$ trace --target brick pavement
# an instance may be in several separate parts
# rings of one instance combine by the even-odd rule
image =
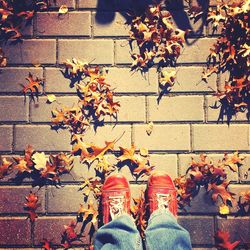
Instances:
[[[70,151],[70,135],[66,130],[57,132],[50,129],[50,112],[57,104],[47,105],[43,96],[37,104],[23,99],[20,93],[20,83],[24,83],[29,71],[39,77],[43,77],[45,82],[45,92],[56,94],[58,102],[65,104],[75,103],[76,98],[71,94],[75,92],[60,71],[63,62],[67,59],[76,58],[106,66],[109,71],[107,79],[115,89],[115,99],[120,101],[121,106],[116,127],[114,121],[107,120],[108,125],[98,129],[97,133],[90,131],[85,139],[104,146],[104,141],[118,138],[125,130],[125,134],[118,144],[129,147],[133,142],[138,147],[149,148],[152,162],[159,169],[167,171],[174,177],[185,173],[192,156],[198,157],[199,153],[204,152],[213,159],[220,159],[225,151],[231,153],[237,150],[247,155],[246,164],[236,173],[229,176],[233,183],[231,188],[235,194],[250,188],[250,177],[245,174],[250,164],[250,128],[244,115],[237,117],[230,126],[216,123],[219,114],[218,110],[209,108],[214,102],[210,87],[215,88],[222,78],[218,79],[214,76],[209,79],[207,84],[200,82],[202,70],[209,52],[209,46],[213,43],[215,38],[211,37],[211,27],[204,27],[200,37],[188,39],[192,45],[187,45],[178,60],[177,69],[177,82],[170,95],[162,98],[161,102],[157,105],[158,87],[158,75],[154,67],[143,77],[139,72],[131,73],[129,68],[131,61],[127,39],[127,30],[124,24],[124,6],[117,4],[114,8],[100,4],[95,0],[57,0],[57,6],[52,6],[52,12],[38,13],[32,25],[27,28],[23,42],[15,46],[3,46],[10,63],[0,73],[0,102],[1,106],[0,121],[0,151],[3,156],[19,155],[29,143],[37,150],[49,152]],[[81,164],[76,164],[71,176],[62,177],[63,187],[59,189],[52,187],[43,188],[39,192],[40,202],[39,217],[33,229],[26,217],[22,208],[24,197],[32,189],[28,180],[18,187],[10,181],[0,180],[0,248],[15,249],[33,249],[38,246],[42,236],[59,242],[63,226],[73,218],[82,200],[82,194],[78,190],[78,183],[84,175],[88,175],[87,170],[82,168]],[[218,215],[218,208],[212,204],[210,197],[202,190],[187,211],[180,211],[179,222],[190,232],[194,249],[214,249],[214,240],[213,236],[218,228],[229,229],[236,241],[241,227],[250,229],[250,217],[234,218],[233,214],[226,220]],[[136,196],[145,187],[145,183],[136,184],[129,171],[123,171],[133,183],[133,192]],[[57,10],[62,3],[71,8],[68,14],[58,17]],[[154,122],[153,132],[149,137],[146,132],[146,124],[149,120]],[[83,243],[89,242],[87,237]]]

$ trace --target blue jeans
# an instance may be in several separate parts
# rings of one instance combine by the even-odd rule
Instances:
[[[99,229],[96,234],[94,242],[94,250],[119,250],[117,249],[126,250],[139,250],[143,249],[156,250],[166,250],[170,249],[181,250],[191,250],[191,243],[189,234],[187,230],[186,230],[178,224],[176,219],[169,211],[156,210],[151,214],[149,221],[148,226],[145,232],[145,246],[143,247],[142,241],[138,231],[131,217],[127,213],[114,220],[106,224]]]

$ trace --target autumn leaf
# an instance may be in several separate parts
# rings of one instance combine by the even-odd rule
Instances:
[[[121,152],[121,155],[117,158],[119,167],[123,167],[124,165],[128,165],[130,169],[134,176],[138,177],[142,177],[145,175],[150,175],[152,171],[154,168],[154,166],[151,166],[147,156],[145,157],[141,156],[143,155],[137,154],[135,152],[135,147],[133,144],[129,150],[129,148],[119,147]]]
[[[86,209],[81,203],[80,205],[80,209],[78,210],[78,214],[82,216],[83,216],[83,220],[85,221],[85,220],[89,219],[91,223],[96,224],[97,222],[98,215],[98,211],[99,210],[95,209],[93,201],[92,200],[88,202],[88,206]]]
[[[221,215],[225,215],[229,214],[230,211],[228,206],[224,204],[222,204],[219,208],[219,212]]]
[[[108,159],[110,157],[107,155],[102,156],[104,157],[100,157],[98,162],[95,167],[95,171],[96,169],[97,173],[102,174],[103,177],[109,176],[108,175],[116,170],[116,167],[112,164],[110,163]]]
[[[6,67],[7,63],[7,59],[4,55],[4,53],[1,47],[0,50],[0,67]]]
[[[154,124],[152,123],[154,122],[149,122],[148,124],[147,122],[146,129],[147,135],[150,136],[153,131]]]
[[[47,160],[45,155],[44,152],[40,153],[37,152],[33,154],[31,159],[33,159],[31,160],[35,163],[34,168],[38,170],[41,170],[45,168]]]
[[[176,29],[173,23],[172,17],[170,12],[166,10],[162,11],[161,3],[148,6],[143,14],[139,16],[131,14],[131,20],[126,21],[130,28],[129,33],[129,39],[132,46],[135,42],[140,52],[131,52],[131,56],[133,60],[131,67],[132,70],[139,70],[145,72],[154,65],[156,64],[158,70],[163,66],[174,65],[181,52],[181,49],[185,41],[185,37],[187,32],[179,29]]]
[[[72,246],[73,242],[78,241],[80,241],[80,239],[75,230],[77,223],[74,221],[72,221],[68,224],[70,225],[64,225],[64,230],[61,236],[61,246],[62,246],[66,249]]]
[[[5,158],[2,158],[1,160],[2,162],[0,166],[0,179],[1,179],[8,175],[12,170],[12,168],[13,162],[10,161]]]
[[[218,230],[215,236],[215,240],[216,244],[217,245],[219,249],[233,250],[239,245],[240,241],[239,240],[232,243],[229,240],[230,236],[228,232],[226,231],[224,231]]]
[[[56,96],[53,94],[48,94],[47,97],[47,101],[48,103],[52,103],[56,101]]]
[[[34,96],[38,97],[39,92],[42,90],[43,82],[42,80],[37,77],[34,79],[32,74],[30,73],[29,72],[29,76],[25,79],[29,82],[25,85],[20,84],[23,86],[22,93],[26,96],[27,93],[31,93],[30,94],[33,99]]]
[[[36,209],[40,206],[40,203],[38,203],[38,196],[34,193],[31,191],[29,195],[25,197],[26,201],[25,205],[24,203],[24,208],[28,213],[29,214],[28,217],[32,223],[33,222],[34,222],[38,216],[36,213]]]
[[[61,5],[58,12],[60,16],[61,15],[68,13],[68,9],[67,5]]]
[[[137,198],[133,198],[133,203],[135,204],[131,206],[130,211],[134,219],[138,229],[142,237],[144,237],[144,233],[147,226],[147,216],[146,211],[148,204],[147,204],[144,196],[144,192],[141,192],[140,196]]]
[[[101,193],[101,189],[103,184],[102,183],[100,179],[91,177],[92,178],[85,178],[82,184],[80,185],[79,190],[83,190],[83,194],[85,198],[86,201],[87,199],[91,192],[92,192],[95,198],[96,198],[100,197]]]
[[[32,156],[34,152],[34,151],[31,145],[28,145],[26,149],[25,148],[25,153],[24,157],[14,157],[12,158],[16,161],[16,165],[14,165],[14,169],[18,170],[18,174],[21,174],[25,172],[30,173],[33,171],[34,164],[32,160]]]
[[[215,184],[217,183],[208,184],[208,191],[212,190],[212,199],[215,201],[217,201],[220,196],[224,204],[227,204],[228,201],[232,203],[233,203],[234,199],[233,194],[234,196],[234,194],[228,191],[227,188],[229,184],[229,182],[224,181],[222,184],[218,185]]]
[[[43,239],[41,242],[42,246],[41,247],[45,250],[53,250],[56,249],[52,247],[53,243],[52,244],[52,240]]]

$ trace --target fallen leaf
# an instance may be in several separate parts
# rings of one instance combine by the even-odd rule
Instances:
[[[33,154],[31,159],[33,159],[31,160],[35,163],[34,168],[40,171],[41,170],[45,168],[46,166],[46,164],[47,160],[44,152],[40,153],[37,152]]]
[[[56,101],[56,96],[53,94],[48,94],[47,97],[47,101],[48,103],[52,103],[52,102]]]
[[[229,214],[230,210],[229,212],[229,207],[227,205],[223,204],[219,207],[219,213],[223,215],[225,215]]]
[[[68,7],[65,5],[61,5],[58,12],[61,16],[62,15],[68,13]]]
[[[6,158],[2,158],[2,162],[0,166],[0,179],[1,179],[8,175],[12,170],[12,168],[13,162],[7,160]]]
[[[147,126],[146,129],[147,134],[150,136],[153,131],[153,126],[154,126],[153,122],[149,122],[146,126]]]
[[[239,240],[232,243],[229,240],[230,237],[229,232],[225,231],[222,231],[218,230],[215,236],[215,241],[218,248],[219,246],[219,249],[233,250],[238,246],[240,242]]]

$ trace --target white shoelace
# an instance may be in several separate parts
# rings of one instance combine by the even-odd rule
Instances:
[[[118,217],[123,214],[124,214],[125,211],[124,210],[125,197],[123,196],[109,196],[110,201],[109,199],[110,213],[112,221],[113,219]]]
[[[157,196],[158,208],[162,210],[167,209],[168,209],[169,204],[170,194],[161,194],[157,193],[156,196]]]

